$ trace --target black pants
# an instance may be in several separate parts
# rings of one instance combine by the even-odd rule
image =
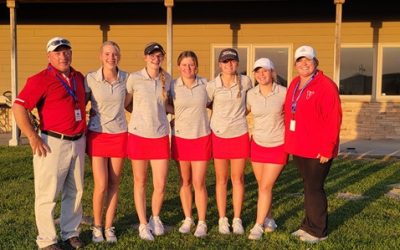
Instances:
[[[293,156],[294,162],[303,180],[304,188],[304,202],[305,216],[300,228],[312,235],[319,238],[327,236],[328,216],[327,207],[328,209],[326,194],[324,190],[324,183],[330,169],[332,163],[332,159],[322,165],[318,159],[306,158],[297,156]]]

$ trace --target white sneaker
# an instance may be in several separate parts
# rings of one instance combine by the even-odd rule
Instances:
[[[139,237],[144,240],[150,241],[154,241],[154,237],[151,232],[149,228],[148,223],[147,225],[143,224],[140,224],[139,229]]]
[[[297,231],[291,233],[292,236],[299,237],[305,234],[306,232],[303,230],[302,229],[298,229]]]
[[[300,240],[304,242],[311,243],[316,243],[327,239],[329,237],[325,236],[327,237],[321,237],[321,238],[313,236],[306,232],[304,232],[303,235],[300,236]]]
[[[115,227],[109,227],[111,228],[107,228],[104,230],[104,234],[107,242],[112,243],[113,243],[117,242],[117,238],[115,234]]]
[[[104,241],[103,232],[102,234],[102,229],[103,228],[94,226],[90,229],[92,229],[92,240],[94,243],[98,243]]]
[[[233,233],[236,234],[244,234],[244,229],[242,225],[242,222],[240,218],[234,218],[232,222]]]
[[[218,224],[219,222],[219,233],[224,234],[230,234],[230,226],[228,220],[228,218],[226,217],[222,217],[224,218],[220,218]]]
[[[186,217],[179,229],[179,232],[185,234],[190,233],[192,227],[195,225],[192,219],[193,218],[187,217]]]
[[[149,220],[149,225],[150,229],[154,235],[159,236],[164,235],[164,227],[162,222],[158,216],[155,217],[151,216]]]
[[[250,231],[250,235],[249,233],[248,239],[253,240],[260,240],[264,232],[263,227],[260,225],[256,223],[252,229]]]
[[[194,235],[196,237],[201,237],[199,238],[207,236],[207,226],[205,222],[203,221],[199,221],[196,228]]]
[[[264,227],[264,231],[267,233],[272,232],[277,228],[277,224],[275,223],[274,219],[266,217],[263,225]]]

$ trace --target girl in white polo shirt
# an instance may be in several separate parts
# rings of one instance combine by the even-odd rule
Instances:
[[[182,233],[190,233],[191,229],[194,224],[192,216],[192,184],[195,192],[195,202],[198,213],[198,222],[196,230],[194,234],[197,237],[203,237],[207,235],[207,228],[205,220],[207,207],[207,202],[208,196],[205,181],[207,164],[211,157],[211,131],[209,125],[208,111],[207,110],[208,98],[206,90],[206,79],[197,76],[198,64],[198,60],[196,54],[191,51],[183,51],[179,56],[177,61],[180,77],[173,82],[171,86],[171,96],[174,106],[175,116],[171,139],[172,149],[172,155],[175,160],[179,161],[180,183],[180,196],[185,218],[179,230]]]
[[[164,227],[159,217],[164,197],[168,170],[168,161],[170,152],[169,143],[169,124],[166,113],[168,108],[167,106],[168,94],[170,88],[171,76],[161,68],[165,52],[160,44],[154,42],[146,45],[144,52],[144,59],[147,65],[142,70],[132,73],[128,79],[127,84],[127,98],[132,101],[132,112],[128,126],[128,156],[131,160],[134,179],[134,198],[136,210],[140,221],[139,232],[140,239],[148,240],[154,240],[153,235],[164,235]],[[152,214],[148,223],[146,215],[146,192],[148,161],[152,166],[153,186],[154,190],[152,196]]]
[[[233,203],[234,217],[232,223],[233,234],[243,234],[244,231],[240,217],[244,195],[244,171],[246,160],[249,155],[249,139],[246,115],[246,93],[252,86],[250,78],[246,76],[241,75],[237,72],[238,68],[239,59],[237,51],[231,48],[221,50],[219,57],[219,65],[221,72],[215,79],[207,83],[207,90],[209,98],[213,102],[211,120],[213,154],[216,177],[216,197],[219,216],[219,232],[222,234],[230,234],[230,226],[226,214],[227,192],[227,185],[230,165],[233,194]]]
[[[274,184],[287,162],[288,155],[284,150],[284,122],[283,109],[286,93],[286,88],[277,83],[277,75],[271,60],[267,58],[260,58],[255,63],[253,69],[254,75],[256,82],[256,86],[247,92],[247,110],[252,113],[254,124],[252,135],[250,155],[254,172],[258,185],[258,192],[257,215],[256,223],[250,232],[249,239],[256,240],[260,240],[264,232],[271,232],[275,230],[276,226],[275,221],[271,218],[272,191]]]
[[[116,209],[118,200],[118,191],[124,160],[126,156],[127,130],[127,125],[125,115],[124,104],[126,93],[126,81],[129,74],[117,68],[121,57],[119,46],[115,42],[107,41],[102,44],[100,51],[100,59],[102,63],[102,67],[96,71],[88,73],[85,79],[85,85],[87,101],[91,101],[91,113],[88,125],[87,146],[87,153],[91,158],[94,182],[93,203],[94,226],[92,229],[92,238],[93,242],[100,242],[104,240],[102,229],[102,223],[103,205],[105,210],[105,228],[104,232],[107,242],[116,242],[117,240],[112,224]]]

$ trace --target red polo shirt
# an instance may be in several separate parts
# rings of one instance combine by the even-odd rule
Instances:
[[[75,96],[76,94],[77,104],[72,96],[67,90],[61,81],[67,82],[67,80],[53,67],[49,64],[47,68],[39,73],[28,78],[25,86],[16,98],[15,103],[19,104],[30,110],[37,107],[40,119],[40,130],[48,130],[68,135],[75,135],[84,132],[86,128],[85,101],[84,78],[81,73],[71,68],[70,79],[70,84],[75,83],[76,87]],[[80,121],[76,121],[75,116],[75,109],[80,109],[82,119]]]
[[[295,122],[295,131],[290,131],[290,120],[293,119],[291,108],[294,89],[300,80],[299,76],[293,79],[288,89],[284,108],[285,116],[285,148],[288,153],[298,156],[309,158],[317,158],[318,154],[330,158],[337,156],[338,152],[340,127],[341,126],[342,116],[341,104],[337,86],[331,79],[324,75],[322,71],[318,71],[315,77],[305,88],[297,103],[297,106],[294,118]],[[299,96],[300,90],[298,90],[294,96],[295,99]]]

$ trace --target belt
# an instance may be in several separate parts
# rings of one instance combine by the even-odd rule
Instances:
[[[58,138],[62,140],[76,141],[76,140],[80,139],[83,135],[83,133],[78,134],[76,135],[70,136],[54,132],[50,131],[41,131],[42,134],[45,134],[52,137]]]

